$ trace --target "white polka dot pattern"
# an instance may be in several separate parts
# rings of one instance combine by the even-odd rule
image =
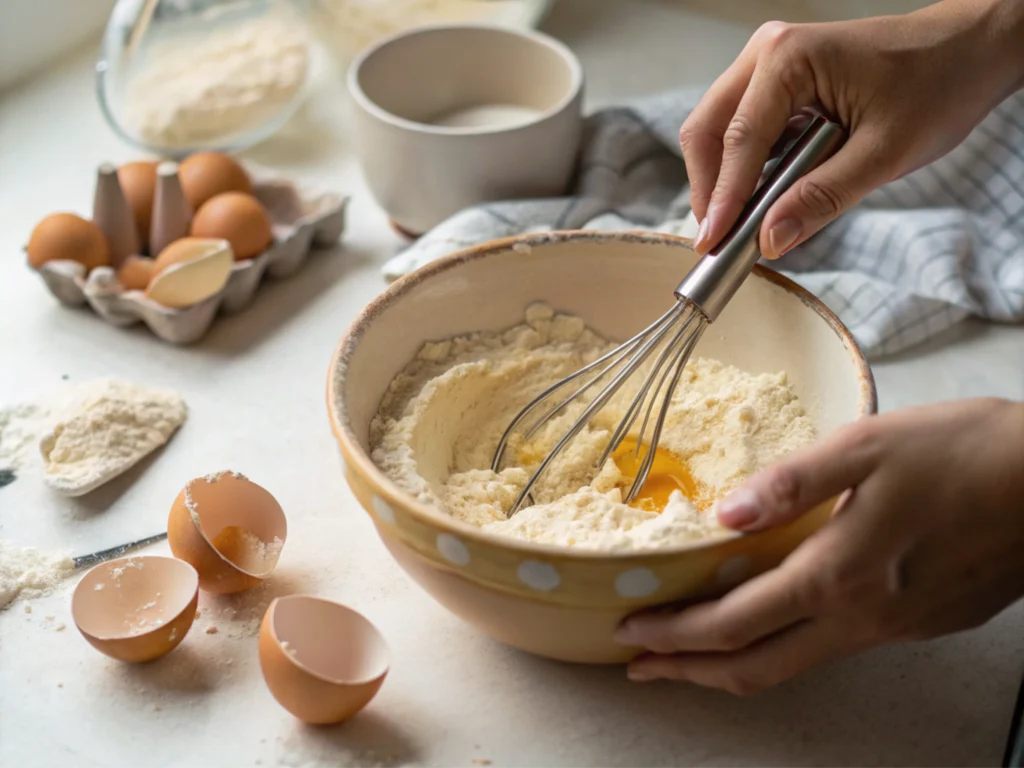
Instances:
[[[470,554],[464,543],[454,535],[443,533],[437,536],[436,543],[437,548],[443,557],[451,563],[457,566],[466,566],[470,561]]]
[[[395,515],[393,510],[389,504],[383,499],[375,495],[372,500],[372,504],[375,514],[382,520],[390,524],[394,524],[395,520]]]
[[[719,566],[716,576],[718,585],[722,587],[733,587],[745,581],[750,575],[752,568],[752,563],[749,557],[745,555],[737,555],[728,559]]]
[[[645,568],[635,568],[623,572],[615,579],[615,590],[621,597],[630,598],[640,598],[647,597],[655,593],[661,585],[660,579],[649,569]]]
[[[545,592],[551,591],[558,587],[561,581],[557,570],[550,564],[532,560],[521,563],[517,570],[518,577],[527,586],[535,590]]]

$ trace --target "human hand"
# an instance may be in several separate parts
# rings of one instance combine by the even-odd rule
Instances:
[[[629,664],[628,675],[637,682],[667,677],[746,695],[774,685],[810,668],[883,643],[924,639],[980,625],[1024,595],[1024,404],[992,399],[979,399],[901,410],[851,423],[816,445],[759,474],[721,503],[717,511],[721,523],[749,533],[785,523],[849,489],[833,519],[802,543],[778,568],[752,579],[718,600],[699,604],[676,613],[637,615],[624,622],[615,639],[651,651]]]
[[[762,223],[760,249],[766,258],[776,258],[811,236],[872,190],[938,159],[959,144],[992,108],[1024,84],[1024,3],[995,0],[946,0],[911,14],[834,23],[794,25],[772,22],[759,28],[732,66],[713,84],[681,128],[680,138],[691,186],[691,205],[700,226],[694,246],[703,254],[726,235],[755,189],[766,161],[790,122],[805,108],[818,109],[843,125],[850,137],[835,155],[794,184],[773,206]]]

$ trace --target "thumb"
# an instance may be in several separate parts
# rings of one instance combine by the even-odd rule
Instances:
[[[766,216],[761,229],[760,242],[762,254],[769,259],[777,258],[809,238],[873,190],[894,178],[887,158],[891,153],[879,130],[865,127],[853,133],[844,145],[831,157],[793,184],[772,207]]]
[[[840,429],[824,440],[787,458],[756,475],[725,498],[715,507],[719,522],[724,526],[748,532],[758,531],[792,521],[828,499],[859,484],[869,476],[878,465],[881,452],[874,417],[868,417]]]

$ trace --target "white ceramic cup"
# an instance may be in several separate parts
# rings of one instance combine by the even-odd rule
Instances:
[[[574,169],[582,125],[583,70],[568,47],[548,36],[536,32],[475,25],[446,25],[419,28],[390,37],[361,54],[348,69],[348,87],[352,97],[356,145],[368,186],[397,228],[411,235],[421,234],[463,208],[488,201],[554,196],[565,192]]]

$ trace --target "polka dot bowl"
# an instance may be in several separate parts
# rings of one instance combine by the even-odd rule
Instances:
[[[332,426],[343,455],[347,480],[393,558],[440,604],[497,640],[540,656],[579,663],[620,663],[638,652],[613,643],[611,634],[624,617],[637,609],[678,604],[714,596],[776,565],[829,517],[832,504],[824,505],[785,528],[660,550],[610,553],[547,546],[486,533],[420,503],[383,475],[370,459],[369,425],[390,382],[425,342],[477,330],[499,330],[519,323],[528,304],[542,299],[561,311],[578,315],[604,337],[622,340],[644,327],[673,302],[672,289],[697,259],[688,240],[658,234],[566,232],[499,240],[453,254],[394,283],[362,312],[337,348],[329,373],[327,397]],[[876,397],[871,371],[848,331],[820,301],[779,274],[758,266],[716,323],[705,332],[697,351],[752,372],[783,371],[823,433],[875,411]]]

